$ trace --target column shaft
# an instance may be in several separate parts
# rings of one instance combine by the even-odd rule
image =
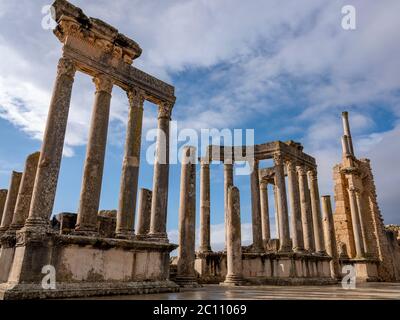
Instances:
[[[200,245],[199,252],[207,252],[211,251],[210,236],[210,167],[208,162],[202,160],[200,171]]]
[[[304,246],[306,250],[310,252],[314,252],[315,250],[314,234],[313,230],[312,215],[311,210],[310,195],[308,186],[307,175],[304,166],[297,166],[298,177],[299,183],[300,199],[301,203],[301,215],[303,230]]]
[[[323,253],[325,252],[322,226],[321,209],[317,175],[315,167],[308,172],[310,180],[310,192],[311,200],[312,214],[313,226],[315,242],[315,246],[316,252]]]
[[[39,151],[28,156],[26,160],[24,171],[22,176],[18,194],[17,202],[16,203],[12,222],[9,230],[15,232],[23,227],[28,216],[29,212],[34,184],[37,171],[38,163],[40,155]]]
[[[259,169],[258,160],[254,160],[254,161],[251,165],[253,169],[250,176],[251,192],[252,216],[252,226],[253,244],[252,249],[256,252],[260,252],[264,251],[263,247],[262,228],[261,212],[260,195],[259,178],[258,173]]]
[[[65,58],[60,58],[58,65],[58,70],[51,101],[46,125],[34,187],[29,214],[26,224],[27,227],[42,226],[45,228],[48,226],[50,217],[52,213],[63,150],[65,135],[70,104],[72,88],[76,69],[72,60]]]
[[[138,220],[137,229],[137,237],[140,238],[146,238],[150,230],[151,213],[152,191],[147,189],[140,189],[139,196]]]
[[[226,250],[227,240],[227,234],[228,232],[227,227],[228,229],[227,222],[227,216],[229,207],[228,206],[228,193],[229,187],[233,186],[233,164],[231,163],[224,163],[224,211],[225,231],[225,248]]]
[[[241,235],[240,206],[240,196],[238,188],[230,186],[228,190],[228,203],[227,226],[228,224],[227,232],[227,273],[224,284],[231,285],[238,285],[243,282],[242,269],[242,258]]]
[[[294,165],[292,161],[287,161],[288,186],[290,198],[291,220],[291,224],[293,247],[293,251],[304,251],[304,244],[303,231],[301,217],[301,207],[299,189],[299,185],[296,171]]]
[[[2,219],[3,213],[5,206],[7,196],[8,192],[8,190],[6,189],[1,189],[0,192],[0,225]]]
[[[128,238],[133,237],[138,185],[140,159],[141,139],[143,115],[143,106],[144,100],[143,93],[136,89],[134,89],[128,92],[129,104],[130,104],[128,118],[125,147],[125,151],[122,168],[119,203],[119,207],[117,215],[116,232],[117,237]]]
[[[106,76],[101,75],[94,78],[96,89],[94,105],[93,109],[88,142],[87,147],[81,193],[77,220],[76,231],[83,234],[90,234],[97,231],[97,218],[99,207],[103,173],[108,128],[110,107],[112,86],[113,86],[112,80]]]
[[[261,209],[262,231],[262,236],[264,245],[266,245],[270,239],[271,238],[270,229],[269,210],[268,189],[268,184],[261,181],[260,186],[260,193]]]
[[[326,251],[328,255],[332,257],[332,259],[330,262],[331,277],[335,279],[339,279],[340,278],[338,257],[337,246],[335,235],[334,224],[330,196],[322,196],[322,207],[323,225],[325,245]]]
[[[348,189],[349,194],[349,198],[351,215],[353,231],[354,241],[356,252],[356,258],[364,258],[365,254],[363,245],[361,237],[361,230],[360,225],[358,208],[356,196],[356,190],[353,186]]]
[[[273,188],[274,196],[274,200],[275,218],[275,228],[276,238],[279,239],[281,238],[281,235],[279,233],[280,228],[279,225],[280,225],[279,221],[278,206],[278,202],[277,187],[275,183],[274,182]]]
[[[183,286],[193,285],[196,282],[194,265],[195,261],[195,250],[196,198],[196,147],[184,147],[183,152],[181,174],[180,195],[179,218],[179,241],[177,267],[177,271],[176,282]]]
[[[151,220],[150,235],[154,240],[159,241],[167,242],[168,240],[166,229],[167,210],[168,198],[169,168],[169,130],[172,105],[165,103],[159,104],[158,121],[158,130],[156,151],[153,180],[153,192],[151,214]]]
[[[368,255],[368,243],[366,231],[364,218],[363,215],[363,206],[361,193],[360,191],[356,191],[356,199],[357,203],[358,211],[360,226],[361,234],[364,250],[365,255]]]
[[[280,246],[279,251],[286,252],[291,251],[290,238],[289,225],[288,210],[286,192],[284,165],[282,155],[278,154],[274,154],[275,172],[275,183],[277,187],[277,191],[279,224],[279,229],[280,241],[279,239]]]
[[[22,173],[13,171],[11,177],[9,189],[5,203],[3,214],[0,226],[0,235],[7,231],[12,221],[17,200],[18,194],[19,189],[22,176]]]

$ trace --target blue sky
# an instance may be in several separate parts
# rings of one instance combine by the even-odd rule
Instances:
[[[113,25],[140,44],[144,53],[135,63],[139,68],[175,85],[177,99],[172,118],[178,121],[179,128],[255,129],[255,143],[291,139],[302,142],[306,152],[316,157],[318,162],[321,194],[332,194],[332,166],[340,161],[341,111],[349,110],[357,156],[371,159],[378,191],[378,200],[386,223],[400,223],[398,189],[400,174],[397,165],[400,161],[400,59],[400,44],[398,40],[400,3],[396,0],[332,1],[317,0],[301,1],[277,1],[255,0],[249,2],[230,0],[209,1],[205,0],[133,1],[77,0],[71,2],[82,8],[87,15],[99,18]],[[0,0],[0,161],[0,187],[8,187],[11,169],[22,170],[25,158],[29,153],[39,150],[61,46],[51,31],[41,28],[42,8],[48,1]],[[93,100],[94,88],[90,78],[78,73],[75,81],[65,147],[54,212],[77,212],[89,121]],[[111,117],[101,199],[101,209],[115,209],[117,205],[128,101],[121,89],[114,87],[111,108]],[[223,238],[223,169],[217,165],[211,167],[212,181],[212,240],[215,247],[219,247]],[[172,240],[176,239],[179,193],[180,166],[175,164],[171,167],[168,229]],[[241,192],[243,233],[245,242],[251,239],[249,177],[234,177]],[[341,26],[341,9],[347,3],[356,7],[357,30],[345,31]],[[152,166],[145,162],[145,150],[150,143],[143,141],[139,186],[152,188]],[[143,138],[156,124],[156,106],[146,102]]]

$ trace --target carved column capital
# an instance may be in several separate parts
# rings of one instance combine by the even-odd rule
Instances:
[[[143,109],[143,105],[145,98],[145,92],[142,90],[138,88],[135,87],[126,92],[128,93],[127,94],[129,101],[130,106]]]
[[[158,119],[162,118],[166,118],[170,120],[171,120],[171,116],[173,105],[172,103],[168,102],[163,102],[158,105]]]
[[[285,160],[282,153],[280,152],[275,152],[273,155],[274,164],[277,166],[279,165],[283,165]]]
[[[314,168],[307,169],[309,170],[307,171],[309,176],[311,180],[317,180],[317,168],[314,167]]]
[[[286,159],[285,162],[286,167],[288,172],[292,172],[295,173],[296,171],[296,161],[291,159]]]
[[[111,78],[108,76],[102,74],[93,78],[93,82],[95,83],[96,88],[96,92],[101,92],[101,91],[111,94],[113,86],[113,82]]]
[[[296,166],[296,170],[298,174],[298,175],[302,175],[302,176],[307,174],[306,169],[304,165],[298,165]]]
[[[73,60],[68,58],[63,57],[59,59],[59,60],[57,68],[57,77],[63,76],[63,75],[67,76],[73,79],[76,71],[76,67],[75,64]]]

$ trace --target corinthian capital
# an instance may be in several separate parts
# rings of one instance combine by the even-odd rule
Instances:
[[[288,172],[295,172],[296,170],[296,164],[294,160],[289,160],[289,159],[285,161],[286,167]]]
[[[142,90],[138,88],[131,88],[127,93],[127,94],[129,101],[130,107],[135,108],[139,108],[143,109],[143,105],[145,98],[145,92]]]
[[[284,164],[284,159],[282,153],[278,152],[277,152],[273,154],[273,158],[275,166],[282,165]]]
[[[72,59],[71,59],[63,57],[59,59],[57,70],[57,76],[59,77],[63,75],[73,78],[75,74],[76,70],[76,67]]]
[[[304,166],[305,165],[299,165],[297,166],[296,167],[296,168],[298,175],[305,175],[307,174],[306,169]]]
[[[102,91],[111,94],[113,86],[113,82],[111,78],[109,76],[102,74],[95,77],[94,77],[93,81],[95,84],[97,93],[98,92]]]
[[[310,168],[308,171],[309,176],[311,180],[317,180],[317,169],[315,168]]]
[[[171,114],[173,106],[173,104],[169,102],[161,102],[158,107],[158,118],[164,118],[171,119]]]

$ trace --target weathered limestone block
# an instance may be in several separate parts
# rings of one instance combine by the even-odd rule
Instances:
[[[99,211],[97,218],[97,232],[100,237],[108,238],[112,238],[115,236],[116,220],[117,210],[101,210],[103,211]]]
[[[3,214],[0,227],[0,235],[1,235],[8,230],[12,221],[14,213],[18,195],[18,193],[22,176],[22,173],[13,171],[11,177],[10,185],[6,200],[4,207]]]
[[[40,152],[36,152],[28,156],[26,160],[25,167],[22,177],[21,183],[19,189],[18,196],[16,204],[13,219],[9,231],[15,232],[17,230],[21,229],[24,225],[25,221],[28,217],[36,174],[40,155]]]
[[[63,212],[54,216],[53,221],[53,226],[55,229],[57,228],[60,234],[69,234],[73,232],[74,231],[77,219],[77,215],[78,214],[74,213]]]

